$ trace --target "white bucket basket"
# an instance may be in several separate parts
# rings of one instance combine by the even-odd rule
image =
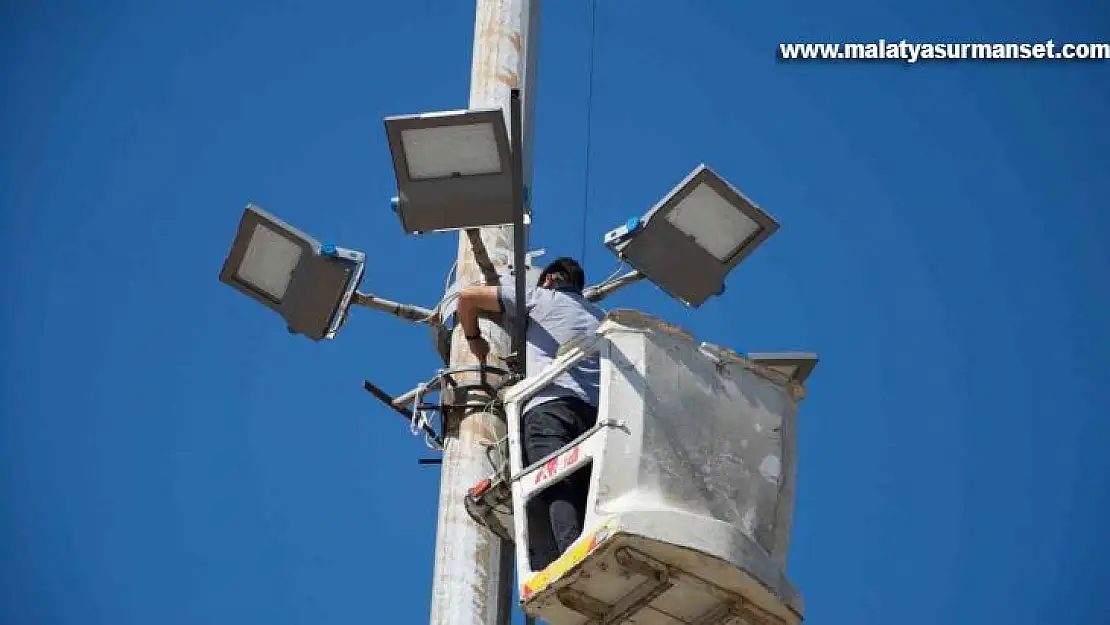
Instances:
[[[794,493],[795,417],[803,388],[783,374],[751,362],[730,351],[697,344],[690,335],[666,323],[632,311],[618,311],[608,315],[595,335],[567,348],[545,371],[537,372],[508,391],[505,399],[509,426],[511,484],[519,595],[526,613],[553,625],[632,623],[643,625],[733,623],[800,623],[803,601],[785,575]],[[527,400],[580,360],[596,352],[601,356],[601,386],[598,425],[558,454],[523,468],[520,441],[520,411]],[[591,473],[584,532],[575,544],[543,571],[532,571],[528,555],[527,502],[542,490],[587,465]]]

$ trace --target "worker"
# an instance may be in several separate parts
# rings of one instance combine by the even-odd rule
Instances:
[[[584,269],[574,259],[563,257],[555,260],[543,270],[535,287],[526,291],[526,363],[528,375],[535,375],[544,370],[556,357],[561,345],[596,331],[605,313],[582,295],[585,283]],[[555,379],[551,385],[540,391],[524,405],[522,421],[522,451],[524,466],[530,466],[566,446],[596,424],[599,389],[599,359],[595,354]],[[589,470],[582,470],[542,491],[535,499],[538,510],[528,514],[529,550],[533,570],[542,570],[568,548],[582,533],[589,485]],[[500,314],[503,326],[510,327],[515,323],[516,303],[515,287],[511,284],[498,287],[480,286],[463,289],[459,294],[458,317],[472,353],[484,363],[489,353],[489,343],[480,335],[478,312]]]

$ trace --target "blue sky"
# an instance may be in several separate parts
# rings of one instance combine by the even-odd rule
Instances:
[[[13,625],[288,624],[420,623],[427,619],[438,471],[415,465],[424,445],[360,389],[363,377],[400,393],[438,366],[426,331],[361,310],[335,342],[319,344],[288,335],[279,319],[216,280],[243,205],[251,199],[318,237],[370,252],[365,289],[403,301],[433,305],[454,252],[454,236],[405,237],[387,203],[395,188],[380,119],[385,115],[466,107],[472,2],[178,1],[43,2],[0,5],[0,265],[3,275],[0,411],[0,619]],[[590,5],[583,2],[545,2],[537,105],[534,245],[555,254],[581,255],[595,279],[614,268],[601,234],[643,210],[701,161],[709,164],[780,219],[782,230],[731,276],[724,296],[689,312],[645,284],[619,294],[607,306],[639,308],[681,323],[706,340],[753,352],[812,348],[823,356],[800,419],[798,492],[790,575],[808,599],[808,622],[819,625],[1095,622],[1105,605],[1110,545],[1103,528],[1110,492],[1104,456],[1110,433],[1107,390],[1110,158],[1110,63],[777,63],[778,42],[862,40],[971,41],[1106,41],[1110,19],[1096,4],[988,0],[893,4],[870,0],[760,5],[717,1],[626,0],[597,7],[589,198],[582,241]]]

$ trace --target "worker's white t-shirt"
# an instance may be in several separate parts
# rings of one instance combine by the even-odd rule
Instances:
[[[543,371],[557,355],[560,346],[578,337],[595,333],[606,313],[601,308],[574,291],[542,288],[532,288],[527,291],[526,307],[529,319],[526,335],[527,347],[527,374],[533,376]],[[525,405],[524,411],[551,400],[566,397],[578,397],[597,407],[599,392],[599,359],[596,353],[554,380],[553,384],[542,390]],[[504,320],[509,328],[515,323],[516,301],[514,286],[502,285],[498,290]]]

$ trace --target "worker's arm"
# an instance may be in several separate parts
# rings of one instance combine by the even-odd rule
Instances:
[[[478,321],[478,312],[496,313],[501,312],[502,306],[496,286],[472,286],[460,291],[457,311],[459,323],[462,327],[470,350],[479,361],[485,362],[490,350],[488,342],[481,336]]]
[[[501,303],[496,286],[473,286],[462,289],[459,295],[457,311],[459,321],[468,340],[480,336],[480,329],[478,323],[478,312],[498,313],[502,312]]]

